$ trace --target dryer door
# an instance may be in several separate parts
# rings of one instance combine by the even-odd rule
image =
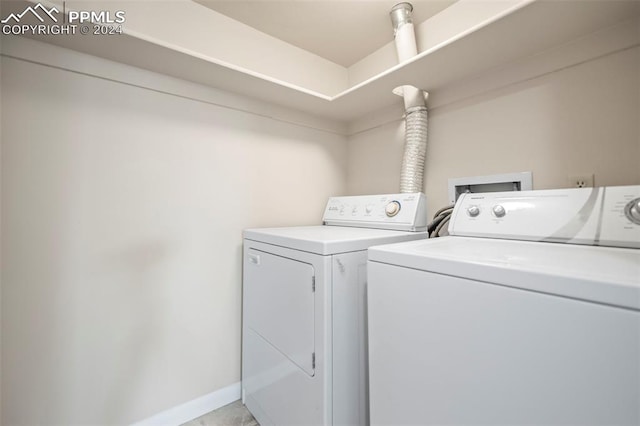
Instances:
[[[314,323],[314,300],[315,290],[313,266],[303,262],[261,251],[250,249],[245,260],[244,279],[244,303],[246,326],[254,331],[309,375],[313,376],[315,372]]]

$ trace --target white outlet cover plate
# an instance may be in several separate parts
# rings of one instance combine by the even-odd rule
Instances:
[[[594,187],[595,181],[593,173],[589,174],[576,174],[568,176],[568,188],[573,188]],[[584,182],[584,185],[581,186],[577,184],[578,180]]]

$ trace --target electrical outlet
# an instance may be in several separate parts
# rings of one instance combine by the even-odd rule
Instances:
[[[594,187],[594,174],[577,174],[568,176],[568,187],[575,188]]]

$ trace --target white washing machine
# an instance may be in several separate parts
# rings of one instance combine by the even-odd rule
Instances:
[[[640,425],[640,186],[462,195],[455,206],[448,237],[370,248],[368,268],[370,399],[371,425],[526,425]]]
[[[366,251],[368,246],[427,238],[425,194],[406,194],[331,198],[325,209],[322,226],[257,229],[244,231],[242,370],[242,400],[261,425],[368,425],[366,315]]]

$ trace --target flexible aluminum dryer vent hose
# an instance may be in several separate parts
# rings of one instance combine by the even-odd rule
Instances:
[[[425,103],[425,95],[422,90],[411,86],[403,86],[403,95],[405,107],[405,150],[401,170],[400,193],[423,192],[424,174],[424,169],[426,157],[427,139],[427,109]],[[417,48],[411,13],[413,9],[411,4],[406,2],[395,5],[391,10],[390,14],[394,29],[395,43],[399,61],[403,62],[417,55]]]
[[[424,175],[427,143],[427,109],[424,105],[406,109],[405,126],[405,149],[403,157],[400,180],[400,193],[406,193],[423,192]]]

